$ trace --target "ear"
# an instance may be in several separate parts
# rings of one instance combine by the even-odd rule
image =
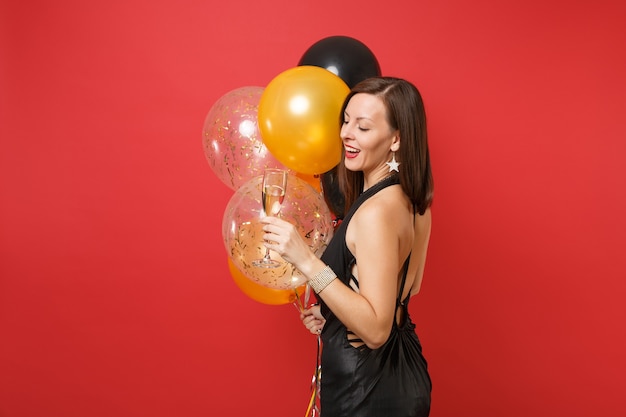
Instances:
[[[400,140],[399,131],[396,131],[393,137],[392,138],[392,143],[390,149],[392,152],[396,152],[399,150],[400,146]]]

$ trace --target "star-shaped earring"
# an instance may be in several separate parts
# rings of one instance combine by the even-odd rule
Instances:
[[[393,172],[394,171],[399,172],[399,167],[400,163],[397,162],[395,158],[395,153],[394,151],[392,155],[392,159],[390,162],[386,162],[386,163],[389,167],[389,172]]]

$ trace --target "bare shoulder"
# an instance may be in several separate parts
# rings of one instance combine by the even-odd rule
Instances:
[[[397,238],[405,232],[413,230],[412,224],[413,218],[411,206],[408,199],[399,186],[391,186],[380,191],[368,200],[356,211],[348,229],[348,241],[351,235],[356,238],[357,234],[360,238],[376,235],[380,238],[384,236],[391,238]]]

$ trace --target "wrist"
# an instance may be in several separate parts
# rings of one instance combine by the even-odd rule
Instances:
[[[325,265],[313,252],[311,252],[297,264],[293,264],[306,278],[308,280],[314,276],[318,271],[322,269]]]

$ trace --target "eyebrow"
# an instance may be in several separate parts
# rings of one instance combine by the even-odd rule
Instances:
[[[360,116],[355,118],[357,121],[362,120],[368,120],[372,121],[374,120],[370,117],[366,116]],[[344,110],[344,116],[350,117],[350,115],[346,112]]]

